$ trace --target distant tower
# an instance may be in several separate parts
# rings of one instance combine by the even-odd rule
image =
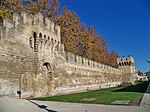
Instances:
[[[128,56],[127,59],[124,55],[122,58],[117,58],[117,62],[119,66],[118,68],[121,70],[122,70],[122,78],[123,82],[129,82],[134,83],[135,79],[134,75],[135,77],[135,73],[134,58],[132,56]]]

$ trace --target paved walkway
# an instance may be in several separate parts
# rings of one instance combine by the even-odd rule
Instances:
[[[142,101],[141,102],[140,107],[150,107],[150,82],[147,90],[143,97]]]
[[[49,101],[38,101],[30,100],[32,101],[21,99],[10,98],[4,97],[0,98],[0,112],[150,112],[150,83],[147,91],[144,96],[140,106],[118,106],[108,105],[90,104],[86,104],[68,103],[57,102]]]

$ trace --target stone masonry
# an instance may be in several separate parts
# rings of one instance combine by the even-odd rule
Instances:
[[[99,63],[89,59],[78,56],[64,50],[64,46],[61,42],[60,31],[60,27],[53,22],[48,19],[43,17],[40,13],[36,15],[29,15],[23,12],[19,15],[17,14],[13,14],[13,19],[5,19],[0,21],[0,96],[18,97],[17,91],[21,91],[23,97],[39,97],[55,95],[66,94],[76,92],[92,90],[117,86],[124,81],[130,81],[128,79],[132,77],[132,72],[128,69],[125,70],[124,68],[120,67],[122,65],[121,60],[118,59],[119,68],[116,68]],[[132,64],[132,61],[128,63]],[[132,57],[128,57],[132,59]],[[124,79],[127,76],[125,80]]]
[[[118,58],[117,60],[118,66],[119,64],[118,70],[119,68],[122,72],[122,80],[123,82],[134,83],[136,79],[136,69],[134,65],[134,58],[132,56],[128,56],[127,59],[124,55],[122,58]]]

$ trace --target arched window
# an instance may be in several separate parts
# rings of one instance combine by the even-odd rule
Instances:
[[[50,71],[51,71],[51,68],[49,63],[47,62],[46,62],[42,65],[46,66],[47,70]]]
[[[46,43],[47,42],[46,37],[46,35],[44,35],[44,42]]]
[[[42,48],[42,34],[40,32],[39,37],[40,49]]]
[[[47,62],[46,62],[42,65],[46,67],[47,71],[47,75],[50,76],[50,80],[52,80],[52,69],[51,65]]]
[[[52,44],[53,42],[53,37],[51,40]]]
[[[124,66],[124,62],[122,62],[122,66]]]
[[[125,67],[127,65],[125,61],[124,63]]]
[[[129,61],[129,67],[131,65],[131,61]]]
[[[37,52],[37,48],[36,43],[37,35],[34,31],[33,35],[34,41],[34,51]]]
[[[119,61],[119,66],[121,66],[121,63]]]
[[[84,61],[82,57],[82,65],[84,65]]]

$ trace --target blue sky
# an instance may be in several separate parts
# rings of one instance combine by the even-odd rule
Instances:
[[[150,70],[150,64],[148,64],[146,60],[150,57],[150,0],[60,0],[61,5],[60,10],[65,4],[69,10],[74,10],[78,15],[81,21],[85,23],[88,27],[92,25],[93,27],[94,25],[95,31],[96,31],[106,39],[109,44],[109,49],[111,50],[115,50],[118,52],[119,56],[125,56],[132,55],[135,59],[135,64],[137,68],[143,72]]]

